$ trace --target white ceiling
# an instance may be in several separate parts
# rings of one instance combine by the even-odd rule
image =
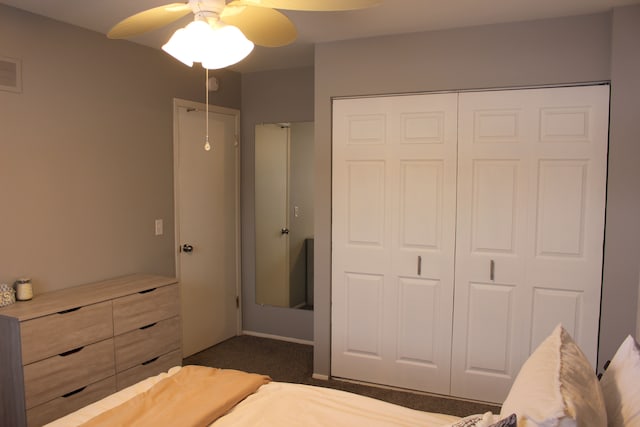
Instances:
[[[291,45],[278,48],[256,48],[248,58],[230,69],[246,72],[313,65],[313,43],[432,30],[521,21],[604,12],[614,7],[640,3],[640,0],[391,0],[383,0],[382,4],[366,10],[342,12],[303,12],[283,11],[294,23],[298,30],[298,40]],[[114,25],[126,17],[146,9],[169,3],[170,0],[1,0],[1,3],[104,34]],[[159,49],[177,28],[185,25],[193,18],[187,17],[174,24],[135,38],[131,41]]]

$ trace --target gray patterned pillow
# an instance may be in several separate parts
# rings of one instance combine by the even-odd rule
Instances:
[[[516,414],[512,414],[505,418],[504,418],[488,427],[517,427],[517,418]]]
[[[451,427],[475,427],[480,425],[480,424],[483,420],[483,416],[481,415],[471,415],[460,420],[451,425]]]
[[[494,423],[495,416],[490,412],[483,414],[474,414],[461,419],[451,424],[447,424],[445,427],[517,427],[517,418],[516,414],[512,414],[509,416]]]

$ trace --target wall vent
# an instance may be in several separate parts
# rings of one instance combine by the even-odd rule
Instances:
[[[0,90],[7,91],[18,92],[22,92],[21,69],[21,64],[20,60],[6,57],[0,57]]]

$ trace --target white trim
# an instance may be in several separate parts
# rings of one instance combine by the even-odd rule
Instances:
[[[282,341],[295,343],[309,345],[313,346],[315,342],[307,340],[295,338],[276,335],[263,333],[252,331],[243,330],[242,335],[254,336],[257,337],[273,339]]]
[[[516,90],[542,89],[587,86],[597,86],[601,85],[610,86],[610,80],[600,80],[598,81],[592,81],[552,84],[546,84],[522,86],[500,86],[494,87],[459,89],[444,90],[422,91],[403,92],[393,93],[368,94],[360,95],[344,95],[331,97],[331,100],[373,98],[391,97],[430,94],[462,93],[473,92],[486,92],[493,91]]]
[[[315,373],[313,373],[312,376],[312,378],[318,380],[327,381],[329,380],[329,376],[327,375]]]

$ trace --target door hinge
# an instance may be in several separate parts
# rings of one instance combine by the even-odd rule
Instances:
[[[239,296],[236,296],[236,300],[235,298],[236,304],[236,308],[239,309],[240,305]]]

